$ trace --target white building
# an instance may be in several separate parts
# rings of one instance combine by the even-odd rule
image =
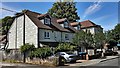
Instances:
[[[90,20],[86,20],[86,21],[79,22],[75,22],[71,23],[71,27],[72,25],[75,29],[80,30],[86,31],[90,31],[91,34],[94,34],[99,32],[103,32],[103,28],[99,25],[97,25],[91,21]]]
[[[55,18],[50,18],[52,17],[48,14],[42,14],[34,12],[28,10],[26,11],[25,12],[15,16],[13,23],[8,33],[8,43],[6,47],[6,48],[11,49],[19,49],[21,45],[22,45],[26,43],[34,44],[36,48],[39,47],[43,46],[44,45],[54,46],[60,42],[71,42],[75,32],[77,31],[72,27],[70,26],[68,21],[66,20],[61,22],[65,23],[65,25],[60,25]]]

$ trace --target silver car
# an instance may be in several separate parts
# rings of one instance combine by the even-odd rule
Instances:
[[[76,62],[77,58],[77,55],[76,55],[71,52],[59,52],[55,54],[58,56],[62,56],[64,58],[65,62]]]

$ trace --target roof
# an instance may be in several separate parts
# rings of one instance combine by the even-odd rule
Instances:
[[[80,22],[81,26],[81,28],[85,28],[94,27],[98,27],[103,28],[99,25],[96,25],[96,24],[89,20],[84,21]]]
[[[57,19],[57,21],[60,25],[61,24],[65,21],[66,21],[67,18],[63,18],[61,19]]]
[[[62,22],[66,20],[66,18],[61,18],[63,19],[57,19],[57,22]]]
[[[64,28],[61,26],[60,25],[57,21],[56,18],[52,18],[51,22],[52,20],[52,23],[50,23],[61,31],[65,31],[70,32],[69,30]]]
[[[79,22],[73,22],[69,24],[74,27],[75,26],[79,25]]]
[[[59,31],[71,32],[67,29],[66,29],[59,25],[59,23],[57,23],[57,19],[55,18],[51,18],[49,14],[42,14],[28,10],[24,11],[26,12],[19,14],[21,15],[15,16],[18,17],[24,14],[25,13],[33,22],[38,28],[47,29],[48,29],[52,30],[56,28],[56,29],[61,30]],[[52,22],[51,23],[52,25],[51,26],[45,25],[38,19],[41,18],[46,17],[44,16],[49,16],[50,17]],[[55,28],[52,27],[53,25]]]
[[[27,10],[25,14],[33,21],[33,22],[37,27],[47,29],[52,29],[52,28],[48,26],[43,24],[38,18],[38,15],[42,15],[41,14],[34,12],[28,10],[28,12]]]
[[[56,19],[57,21],[57,23],[61,24],[65,23],[63,22],[67,20],[67,18],[63,18],[61,19]],[[75,32],[77,32],[77,30],[69,24],[69,27],[68,28],[64,28],[70,30],[71,32],[71,30]]]

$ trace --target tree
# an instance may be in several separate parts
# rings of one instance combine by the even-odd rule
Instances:
[[[54,3],[52,8],[50,9],[49,9],[48,13],[53,17],[60,19],[62,18],[66,18],[71,22],[75,22],[75,21],[80,19],[78,15],[77,14],[76,10],[77,10],[75,6],[77,4],[73,2],[57,2],[55,3]]]
[[[94,47],[97,48],[102,48],[102,47],[105,42],[105,34],[101,32],[97,33],[94,35]]]
[[[120,24],[117,24],[114,29],[114,38],[116,41],[120,40]]]
[[[9,16],[4,17],[1,21],[2,25],[2,27],[0,28],[2,31],[2,35],[5,35],[8,31],[12,23],[13,19],[13,17]]]
[[[24,56],[23,62],[25,62],[26,54],[28,54],[35,49],[35,47],[32,43],[32,45],[28,43],[26,43],[26,44],[21,46],[20,48],[21,52],[25,55]]]
[[[77,45],[78,47],[82,47],[82,46],[86,47],[86,49],[90,47],[93,47],[93,37],[91,33],[89,31],[85,32],[81,30],[82,31],[77,32],[74,37],[73,40],[73,44]]]
[[[112,38],[113,40],[114,36],[113,30],[109,30],[104,33],[105,35],[105,39],[107,44]]]

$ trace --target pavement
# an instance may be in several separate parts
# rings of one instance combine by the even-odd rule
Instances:
[[[103,59],[99,59],[85,60],[77,60],[77,62],[75,63],[68,63],[64,65],[68,66],[88,66],[100,63],[101,62],[102,62],[113,59],[119,58],[120,56],[106,56],[107,57]],[[38,66],[36,65],[25,64],[19,63],[4,63],[0,62],[0,68],[3,66]],[[120,51],[118,52],[119,54],[120,55]]]
[[[79,60],[75,63],[69,63],[65,65],[72,66],[87,66],[96,64],[102,62],[113,59],[118,58],[120,57],[118,56],[106,56],[106,58],[102,59],[98,59],[86,60]]]

